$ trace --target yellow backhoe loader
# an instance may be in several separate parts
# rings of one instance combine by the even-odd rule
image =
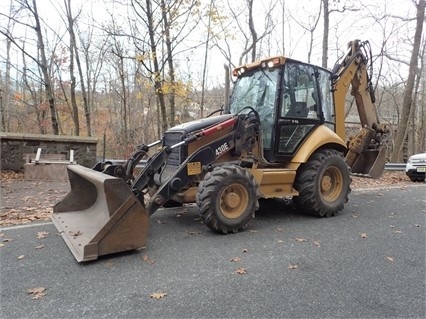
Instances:
[[[352,173],[375,178],[379,177],[384,169],[385,151],[381,143],[386,131],[380,124],[374,103],[374,94],[371,82],[371,53],[369,43],[356,40],[350,43],[346,54],[331,71],[281,56],[272,57],[238,67],[232,72],[236,78],[229,101],[218,114],[173,127],[165,132],[161,140],[147,145],[140,145],[124,165],[101,162],[91,169],[76,165],[68,166],[71,192],[54,207],[52,219],[78,262],[93,260],[100,256],[143,247],[146,241],[150,216],[162,207],[195,202],[205,225],[219,233],[235,233],[246,228],[255,215],[260,198],[291,198],[299,211],[326,218],[337,214],[348,200]],[[350,87],[356,102],[361,124],[360,131],[346,143],[345,128],[345,98]],[[146,166],[136,175],[135,167],[150,151],[156,149],[156,153],[148,158]]]

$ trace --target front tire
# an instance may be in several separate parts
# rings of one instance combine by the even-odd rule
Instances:
[[[350,192],[350,184],[351,180],[350,173],[350,169],[344,159],[342,154],[334,150],[320,150],[313,154],[309,161],[301,166],[297,173],[295,184],[295,188],[299,191],[299,196],[293,198],[297,208],[306,213],[320,217],[330,217],[336,215],[339,211],[343,209],[344,205],[348,200],[348,195]]]
[[[239,166],[233,165],[223,165],[225,166],[215,167],[212,172],[207,173],[203,181],[199,183],[196,201],[203,223],[216,232],[225,233],[237,233],[238,231],[246,228],[251,220],[255,218],[255,212],[259,207],[257,185],[252,175],[245,169]]]

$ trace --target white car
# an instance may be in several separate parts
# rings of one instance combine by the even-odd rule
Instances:
[[[410,156],[406,165],[406,174],[410,179],[410,180],[414,182],[418,181],[419,182],[424,182],[425,180],[426,168],[426,153],[419,153],[421,154],[417,154]]]

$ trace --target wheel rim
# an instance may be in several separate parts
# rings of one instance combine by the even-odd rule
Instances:
[[[220,198],[220,208],[223,215],[228,218],[233,219],[240,217],[246,211],[247,205],[249,201],[249,197],[248,192],[244,186],[240,184],[235,183],[227,186],[222,192]]]
[[[321,189],[321,193],[324,200],[328,202],[333,202],[337,200],[342,193],[343,183],[343,176],[340,170],[336,167],[332,166],[327,168],[323,174],[321,178],[321,183],[320,185]]]

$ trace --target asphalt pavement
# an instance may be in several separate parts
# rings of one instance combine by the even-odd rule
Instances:
[[[161,210],[152,216],[148,244],[144,250],[104,257],[92,262],[78,264],[51,222],[0,228],[1,318],[264,318],[425,318],[426,238],[426,184],[414,184],[410,187],[351,192],[349,201],[340,215],[325,220],[299,214],[287,201],[271,200],[263,202],[255,220],[246,231],[230,235],[215,234],[201,223],[194,207]],[[29,294],[27,289],[45,288],[44,292]]]

